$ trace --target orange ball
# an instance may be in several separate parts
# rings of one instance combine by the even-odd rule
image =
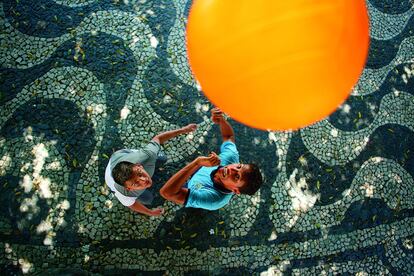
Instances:
[[[369,23],[365,0],[291,0],[287,1],[275,0],[194,0],[188,19],[187,32],[187,48],[190,65],[205,94],[213,104],[219,107],[234,119],[252,127],[265,130],[288,130],[303,127],[322,119],[332,113],[347,98],[360,75],[366,60],[369,43]]]

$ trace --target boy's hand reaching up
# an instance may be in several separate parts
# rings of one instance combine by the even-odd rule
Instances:
[[[188,125],[181,128],[183,134],[189,133],[195,131],[197,129],[197,125],[193,123],[192,124],[188,124]]]
[[[216,107],[212,109],[211,110],[211,119],[215,124],[219,124],[222,120],[224,120],[223,112],[218,108]]]
[[[208,157],[202,156],[201,156],[196,159],[197,164],[200,166],[210,167],[214,166],[218,166],[220,163],[220,159],[218,155],[216,153],[212,152]]]

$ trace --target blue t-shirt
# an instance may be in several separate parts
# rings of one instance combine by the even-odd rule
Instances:
[[[200,208],[210,210],[216,210],[228,204],[234,193],[229,192],[227,193],[216,188],[214,185],[210,175],[218,166],[213,167],[201,167],[192,177],[187,183],[186,186],[189,190],[189,194],[185,206],[186,207]],[[219,157],[221,161],[220,165],[223,166],[230,164],[239,163],[239,154],[235,144],[229,140],[221,144]]]

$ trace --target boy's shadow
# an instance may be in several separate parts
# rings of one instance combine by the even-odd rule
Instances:
[[[148,190],[152,193],[154,197],[152,203],[146,206],[150,208],[155,208],[161,206],[162,206],[165,201],[165,199],[161,196],[159,192],[162,187],[166,182],[173,174],[179,170],[180,169],[175,166],[169,164],[167,165],[166,166],[165,162],[157,160],[154,173],[152,179],[153,184],[152,185]]]
[[[172,221],[165,220],[160,224],[155,233],[154,236],[159,238],[163,246],[169,246],[172,248],[186,248],[187,246],[207,249],[214,244],[223,245],[223,241],[218,234],[218,238],[212,239],[211,229],[221,233],[226,225],[218,223],[224,219],[218,212],[195,208],[180,208],[176,213]],[[149,190],[153,193],[154,197],[153,202],[146,207],[154,208],[164,205],[165,199],[160,196],[159,191],[168,179],[176,172],[180,169],[177,164],[168,164],[163,166],[157,166],[153,176],[153,185]],[[212,240],[215,240],[212,245]]]

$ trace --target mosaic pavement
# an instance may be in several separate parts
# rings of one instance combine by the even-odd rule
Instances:
[[[195,156],[217,149],[220,131],[208,120],[210,106],[199,90],[190,73],[185,54],[185,23],[192,0],[1,0],[0,5],[0,201],[0,262],[2,275],[29,273],[47,274],[76,273],[180,275],[280,275],[354,274],[359,275],[414,275],[414,269],[414,15],[414,3],[409,0],[371,0],[367,2],[371,23],[371,41],[369,58],[364,71],[350,98],[329,118],[300,131],[271,133],[254,130],[233,122],[242,161],[260,164],[267,179],[257,196],[236,196],[228,206],[215,212],[192,209],[181,209],[157,196],[152,207],[163,206],[167,212],[160,218],[140,216],[123,207],[104,186],[104,169],[110,155],[119,148],[138,148],[156,133],[194,122],[200,126],[194,135],[176,138],[164,147],[170,161],[156,172],[153,190],[157,191],[170,175]]]

